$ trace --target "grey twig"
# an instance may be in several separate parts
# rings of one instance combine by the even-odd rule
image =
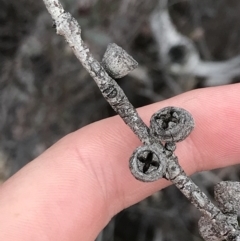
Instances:
[[[222,214],[226,209],[232,212],[237,204],[233,201],[232,205],[223,207],[223,203],[229,200],[230,195],[219,196],[218,201],[222,211],[215,206],[207,197],[192,181],[185,173],[179,164],[174,152],[176,148],[176,142],[184,140],[194,128],[194,121],[192,115],[184,109],[176,107],[166,107],[153,114],[150,123],[150,128],[147,127],[114,79],[123,77],[137,66],[137,62],[120,47],[115,44],[110,44],[103,58],[102,64],[96,61],[81,38],[81,29],[77,22],[69,13],[65,12],[62,6],[58,0],[43,0],[55,23],[56,29],[58,34],[63,35],[77,57],[95,81],[103,95],[115,111],[121,116],[124,121],[133,131],[137,135],[144,145],[139,147],[134,151],[129,163],[131,172],[136,179],[146,182],[151,182],[163,177],[175,184],[184,195],[202,212],[204,216],[200,221],[200,229],[202,236],[209,240],[215,240],[208,237],[212,236],[219,240],[236,241],[240,241],[240,236],[238,228],[234,218],[230,215]],[[216,194],[221,190],[222,186],[219,186],[216,190]],[[215,233],[210,230],[215,229]]]

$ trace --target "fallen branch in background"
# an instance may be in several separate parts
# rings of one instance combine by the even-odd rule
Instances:
[[[228,84],[232,81],[233,78],[240,75],[240,56],[238,56],[228,60],[219,62],[213,61],[207,61],[201,60],[200,55],[192,40],[178,32],[175,27],[171,20],[169,13],[168,6],[168,0],[164,0],[159,2],[159,6],[157,10],[155,10],[151,17],[151,24],[152,32],[156,41],[158,45],[159,56],[161,63],[170,73],[175,74],[181,76],[185,76],[189,75],[199,77],[206,78],[205,86],[210,86]]]

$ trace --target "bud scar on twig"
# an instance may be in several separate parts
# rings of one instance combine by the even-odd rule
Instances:
[[[155,181],[162,177],[172,182],[204,215],[200,222],[200,229],[203,237],[207,240],[215,240],[240,241],[240,236],[238,226],[230,214],[222,214],[226,207],[221,210],[215,206],[208,198],[191,180],[185,173],[179,164],[178,159],[174,153],[176,146],[176,142],[184,140],[194,128],[194,121],[192,115],[187,111],[178,107],[166,107],[154,114],[151,119],[149,128],[139,116],[136,110],[128,100],[122,89],[121,89],[113,78],[119,78],[124,76],[137,67],[137,62],[120,47],[115,44],[111,44],[108,48],[101,64],[94,58],[90,51],[81,38],[81,29],[77,22],[69,13],[65,12],[59,0],[43,0],[55,23],[57,33],[64,36],[66,40],[79,60],[95,81],[103,95],[112,107],[139,138],[143,144],[134,151],[130,159],[129,165],[131,172],[136,179],[145,182],[150,182]]]

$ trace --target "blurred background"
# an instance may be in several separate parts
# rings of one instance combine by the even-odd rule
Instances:
[[[76,17],[82,28],[82,35],[94,56],[100,61],[109,42],[115,42],[129,52],[139,63],[139,68],[118,82],[134,106],[138,107],[168,98],[193,89],[240,82],[240,0],[161,0],[121,0],[117,1],[103,0],[61,0],[66,9]],[[50,17],[41,1],[25,0],[0,0],[0,178],[2,182],[62,137],[67,134],[95,121],[111,116],[115,114],[102,96],[95,83],[77,60],[63,38],[56,35]],[[188,240],[201,241],[196,225],[200,215],[185,199],[175,187],[170,187],[119,213],[98,236],[97,241],[184,241]],[[194,180],[208,196],[212,197],[214,184],[222,180],[239,181],[240,174],[239,167],[230,167],[220,170],[200,173],[193,176]]]

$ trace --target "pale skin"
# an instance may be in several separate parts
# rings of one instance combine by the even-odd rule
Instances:
[[[0,188],[0,240],[9,241],[55,241],[93,241],[99,233],[115,214],[128,207],[140,201],[155,192],[169,185],[168,181],[162,180],[151,183],[143,183],[134,179],[129,170],[128,165],[129,158],[135,148],[141,144],[137,138],[118,116],[92,124],[66,136],[33,161],[27,165],[3,184]],[[148,125],[151,115],[159,109],[166,106],[176,106],[184,108],[192,114],[195,120],[196,126],[194,130],[188,138],[182,142],[178,143],[176,153],[183,168],[189,175],[200,171],[240,164],[240,84],[191,91],[173,98],[148,106],[138,109],[139,114]]]

